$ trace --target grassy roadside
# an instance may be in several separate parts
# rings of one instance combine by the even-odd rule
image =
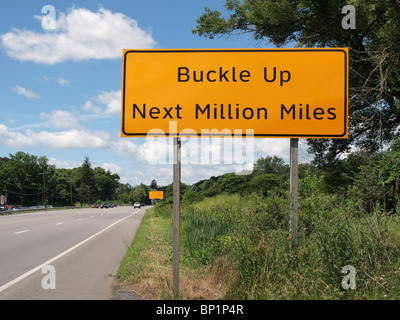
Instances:
[[[147,210],[145,215],[137,232],[135,238],[121,263],[117,276],[117,285],[128,287],[145,299],[149,300],[160,299],[172,299],[172,214],[169,209],[163,208],[157,211],[153,208]],[[181,254],[180,277],[181,298],[190,300],[195,299],[220,299],[224,292],[218,282],[218,274],[210,272],[210,268],[206,266],[196,266],[189,260],[185,258],[185,254]]]
[[[353,203],[347,199],[339,199],[335,196],[315,193],[303,199],[298,232],[299,244],[297,250],[291,250],[287,222],[288,202],[286,197],[263,197],[254,195],[244,198],[237,195],[217,196],[184,206],[181,210],[181,253],[180,276],[181,299],[286,300],[307,300],[400,299],[400,216],[387,214],[377,205],[372,213],[356,212]],[[117,279],[119,284],[127,286],[146,299],[171,299],[172,285],[172,211],[167,204],[147,211],[136,236],[121,264]],[[341,286],[345,275],[341,269],[346,266],[354,267],[356,290],[348,290]]]

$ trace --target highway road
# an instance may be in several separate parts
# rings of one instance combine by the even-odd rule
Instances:
[[[112,285],[121,261],[132,241],[145,213],[145,208],[137,209],[130,207],[117,207],[105,209],[92,208],[28,213],[0,216],[0,299],[25,300],[62,300],[66,299],[81,300],[112,299]]]

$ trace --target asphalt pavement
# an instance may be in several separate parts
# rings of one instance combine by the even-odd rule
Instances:
[[[25,300],[99,300],[112,298],[112,285],[121,261],[132,241],[145,213],[145,208],[137,209],[130,207],[118,207],[105,209],[94,208],[28,213],[4,216],[0,216],[0,299]]]

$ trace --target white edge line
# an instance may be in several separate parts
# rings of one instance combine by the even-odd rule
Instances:
[[[113,223],[107,227],[86,239],[56,256],[47,261],[40,265],[32,269],[11,281],[7,283],[0,287],[0,293],[5,290],[9,288],[15,284],[41,269],[45,266],[50,264],[60,258],[69,253],[90,240],[102,233],[116,224],[130,217],[140,211],[140,208],[139,210],[134,212],[128,216],[121,219]]]
[[[22,231],[14,232],[14,234],[18,234],[28,232],[31,230],[24,230]]]

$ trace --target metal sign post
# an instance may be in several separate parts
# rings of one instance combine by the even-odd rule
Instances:
[[[180,192],[181,170],[181,142],[180,138],[174,136],[173,141],[173,299],[179,299],[180,286],[179,281],[179,275],[180,245]]]
[[[292,238],[292,249],[296,249],[298,244],[298,138],[291,138],[290,141],[290,231]]]

